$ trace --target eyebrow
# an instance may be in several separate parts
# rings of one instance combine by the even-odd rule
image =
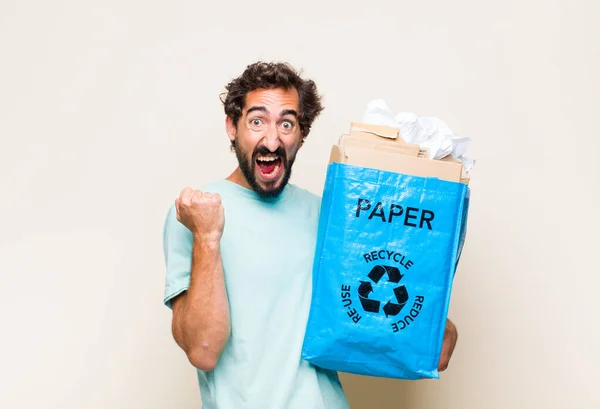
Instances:
[[[260,111],[266,113],[267,111],[266,107],[264,106],[252,106],[246,111],[246,115],[248,115],[252,112],[256,111]]]
[[[282,111],[281,115],[282,117],[288,115],[293,115],[295,117],[299,116],[298,115],[297,111],[293,109],[288,109],[283,111]]]

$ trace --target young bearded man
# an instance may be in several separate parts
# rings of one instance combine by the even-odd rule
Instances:
[[[336,372],[315,367],[300,358],[311,298],[312,271],[320,204],[319,197],[288,182],[296,155],[310,131],[311,125],[323,108],[314,81],[302,79],[290,65],[260,62],[251,65],[238,77],[227,85],[223,100],[226,117],[226,130],[240,165],[229,176],[206,185],[201,191],[185,188],[170,209],[164,226],[163,239],[167,271],[164,303],[173,310],[172,331],[174,338],[197,371],[204,409],[346,409],[348,404]],[[439,367],[443,371],[448,364],[457,339],[456,327],[448,320]]]

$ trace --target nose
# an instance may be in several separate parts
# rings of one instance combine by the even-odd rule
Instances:
[[[279,133],[277,129],[277,127],[270,127],[266,136],[264,145],[269,151],[274,152],[280,147],[281,142],[279,137]]]

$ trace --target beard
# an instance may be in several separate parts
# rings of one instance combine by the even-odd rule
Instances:
[[[241,171],[251,188],[262,198],[271,198],[278,197],[287,185],[291,176],[291,172],[295,157],[288,158],[284,148],[280,146],[274,153],[263,146],[257,146],[251,156],[242,148],[235,143],[234,149],[239,165]],[[269,154],[274,154],[278,155],[281,161],[282,175],[276,180],[272,182],[263,182],[258,180],[256,176],[257,157],[263,155]]]

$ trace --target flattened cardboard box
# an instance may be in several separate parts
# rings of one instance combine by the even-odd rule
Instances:
[[[362,167],[373,168],[392,172],[424,177],[434,177],[444,180],[469,184],[469,178],[463,175],[463,167],[462,162],[450,156],[440,160],[429,159],[426,151],[415,144],[409,144],[402,139],[397,128],[385,126],[355,123],[351,125],[350,133],[341,137],[337,145],[332,146],[329,163],[335,162]]]

